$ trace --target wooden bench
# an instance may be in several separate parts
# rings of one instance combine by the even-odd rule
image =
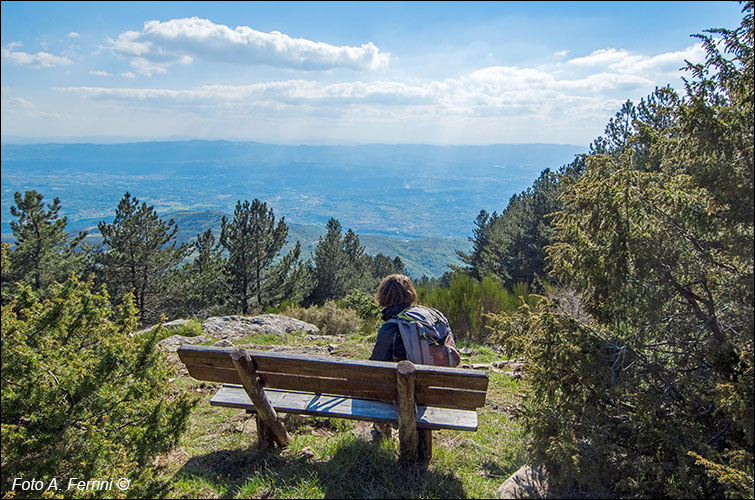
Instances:
[[[465,369],[415,365],[408,361],[394,363],[225,348],[185,345],[176,351],[191,376],[198,380],[224,383],[211,400],[211,405],[244,409],[256,414],[259,445],[265,447],[275,443],[283,448],[289,441],[286,430],[276,416],[279,412],[361,420],[398,426],[401,455],[402,459],[428,461],[432,453],[432,430],[447,429],[477,431],[477,408],[484,405],[488,381],[488,373]]]

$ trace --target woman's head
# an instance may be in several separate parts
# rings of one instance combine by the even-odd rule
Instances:
[[[379,285],[376,294],[376,300],[379,306],[383,308],[406,304],[411,305],[416,303],[417,299],[417,294],[411,280],[408,276],[399,274],[393,274],[384,278]]]

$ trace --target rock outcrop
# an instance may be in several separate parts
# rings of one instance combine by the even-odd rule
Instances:
[[[547,478],[541,469],[526,465],[521,468],[505,481],[497,491],[499,498],[506,499],[524,499],[547,498],[549,497]]]
[[[201,343],[209,340],[211,340],[204,336],[199,336],[189,337],[176,334],[166,338],[158,342],[157,348],[162,351],[169,352],[176,352],[179,346],[186,344],[190,344],[192,345]]]
[[[189,323],[190,320],[180,319],[175,320],[163,323],[162,324],[163,328],[168,328],[185,325]],[[153,325],[138,331],[129,334],[131,337],[149,332],[159,325]]]
[[[273,314],[266,314],[252,317],[236,316],[211,317],[205,320],[201,326],[203,334],[214,339],[236,339],[260,333],[269,334],[274,334],[282,336],[288,333],[299,331],[312,335],[317,335],[321,332],[316,326],[309,323],[285,316]]]

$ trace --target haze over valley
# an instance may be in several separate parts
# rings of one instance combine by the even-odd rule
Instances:
[[[504,144],[485,146],[378,145],[344,146],[286,146],[247,142],[191,140],[185,141],[112,144],[2,144],[2,240],[11,242],[9,209],[15,192],[35,189],[50,200],[58,196],[71,233],[86,228],[96,237],[96,224],[101,220],[111,221],[117,204],[126,191],[152,206],[165,218],[174,217],[179,225],[179,241],[188,241],[208,227],[218,228],[221,214],[232,215],[237,200],[259,199],[268,203],[290,226],[289,244],[300,238],[306,255],[314,246],[331,216],[360,235],[368,253],[401,255],[414,275],[440,275],[450,263],[457,263],[455,249],[466,250],[476,214],[482,209],[502,211],[511,196],[528,188],[544,168],[556,169],[587,149],[576,145],[530,144]],[[442,254],[422,257],[423,252]],[[421,243],[418,238],[433,238]]]

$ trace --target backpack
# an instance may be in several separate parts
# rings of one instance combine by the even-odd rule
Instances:
[[[451,328],[446,318],[437,310],[421,306],[410,306],[386,322],[397,323],[405,347],[408,360],[414,363],[437,366],[456,367],[460,362],[460,356],[455,344]]]

